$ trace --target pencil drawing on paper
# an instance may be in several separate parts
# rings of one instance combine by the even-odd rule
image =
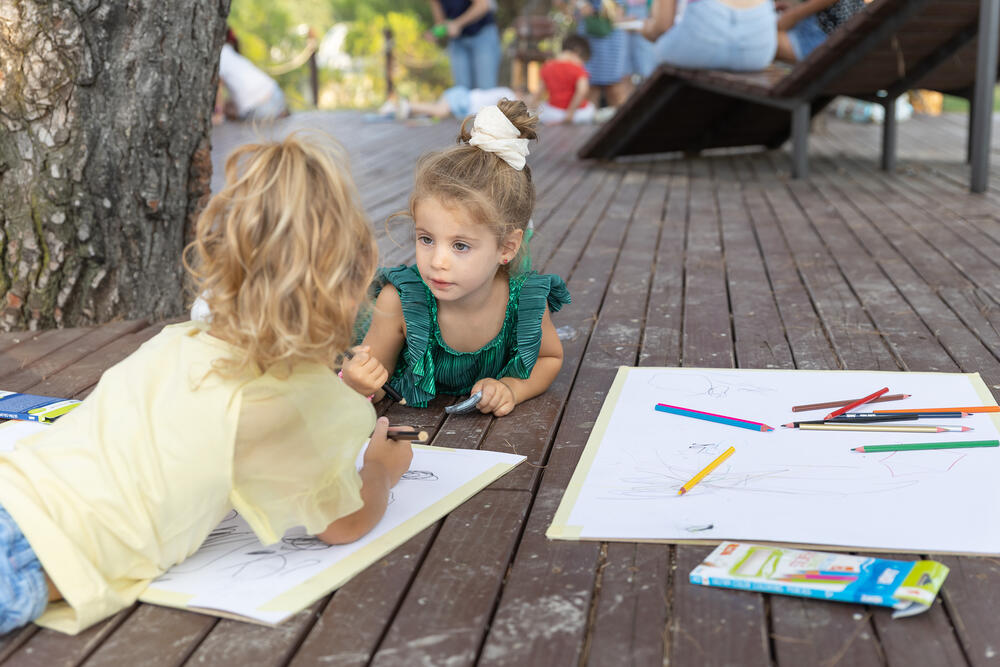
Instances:
[[[777,392],[775,388],[748,382],[739,376],[725,373],[685,373],[682,377],[675,373],[659,373],[649,378],[648,384],[657,390],[669,392],[688,397],[706,396],[715,399],[739,399],[740,395],[751,394],[765,395]]]
[[[297,556],[297,552],[316,552],[334,548],[313,536],[304,534],[292,534],[284,536],[279,543],[266,547],[261,545],[249,525],[239,519],[234,509],[223,520],[208,536],[195,556],[171,569],[160,581],[169,581],[171,575],[192,573],[211,569],[222,560],[232,561],[217,570],[222,574],[226,574],[233,579],[251,580],[283,575],[301,568],[315,565],[318,561]],[[430,470],[409,470],[401,476],[401,481],[422,482],[434,482],[439,480],[438,474]],[[397,498],[394,490],[389,494],[388,505],[393,504]],[[288,558],[296,554],[294,563]]]

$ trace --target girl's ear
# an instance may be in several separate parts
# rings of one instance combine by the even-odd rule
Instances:
[[[500,247],[501,253],[501,263],[506,264],[513,260],[519,250],[523,240],[524,231],[520,229],[516,229],[508,233],[503,240]]]

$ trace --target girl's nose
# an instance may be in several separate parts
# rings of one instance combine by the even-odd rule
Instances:
[[[434,249],[432,256],[432,265],[434,268],[443,269],[447,268],[447,254],[446,249],[440,247],[440,246]]]

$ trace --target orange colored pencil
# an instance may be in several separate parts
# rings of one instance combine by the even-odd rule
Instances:
[[[1000,412],[1000,406],[979,406],[965,407],[943,408],[916,408],[889,410],[874,410],[873,412],[880,414],[910,413],[915,412],[955,412],[978,413],[993,413]]]

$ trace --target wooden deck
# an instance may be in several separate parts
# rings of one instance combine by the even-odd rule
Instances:
[[[387,408],[392,419],[435,431],[434,445],[518,452],[529,460],[323,600],[275,629],[138,604],[74,638],[31,627],[0,639],[0,664],[51,667],[122,665],[577,665],[987,665],[1000,663],[998,559],[939,557],[953,569],[935,606],[921,617],[896,621],[883,609],[698,587],[687,583],[687,574],[710,550],[703,547],[549,541],[544,536],[619,365],[978,371],[999,396],[1000,381],[1000,168],[985,195],[968,195],[963,116],[949,116],[900,124],[900,173],[889,177],[876,169],[879,129],[829,121],[811,137],[812,179],[789,181],[787,152],[741,153],[687,160],[582,163],[573,157],[589,129],[546,128],[530,159],[539,192],[533,253],[536,268],[565,277],[574,302],[553,319],[565,335],[565,367],[550,390],[499,421],[485,416],[445,416],[441,400],[428,409]],[[425,127],[362,123],[355,114],[299,114],[284,126],[324,127],[348,145],[367,208],[379,231],[385,264],[409,261],[413,252],[404,228],[383,232],[386,215],[404,207],[417,155],[452,143],[457,125],[451,122]],[[0,335],[0,387],[59,396],[84,396],[104,371],[161,328],[145,322],[116,322],[97,328]],[[251,135],[243,127],[223,126],[215,136],[219,155]]]

